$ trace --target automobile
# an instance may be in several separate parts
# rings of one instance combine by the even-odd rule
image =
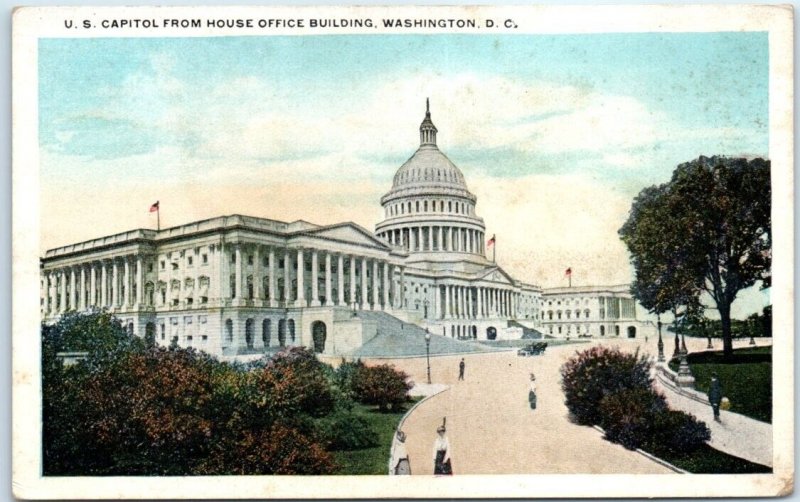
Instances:
[[[517,355],[525,357],[531,355],[537,355],[543,353],[547,347],[548,344],[545,342],[534,342],[518,350]]]

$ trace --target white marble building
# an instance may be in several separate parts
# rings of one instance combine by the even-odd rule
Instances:
[[[157,231],[140,229],[48,250],[41,262],[41,313],[45,322],[53,322],[68,310],[109,309],[134,333],[143,336],[150,331],[159,344],[179,343],[219,355],[254,354],[287,345],[304,345],[329,354],[347,354],[376,335],[378,325],[413,323],[450,338],[490,339],[519,338],[539,331],[555,337],[573,335],[615,336],[638,324],[627,286],[546,290],[514,278],[487,257],[486,225],[476,212],[476,197],[468,190],[463,174],[436,146],[436,129],[428,110],[420,127],[420,147],[396,172],[391,189],[381,199],[385,216],[373,233],[353,223],[320,226],[300,220],[290,223],[239,215],[223,216]]]

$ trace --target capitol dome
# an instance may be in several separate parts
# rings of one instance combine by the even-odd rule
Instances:
[[[391,189],[381,199],[386,218],[376,226],[376,235],[394,245],[400,245],[413,254],[425,254],[428,258],[447,259],[455,254],[482,258],[485,251],[483,242],[485,229],[483,221],[475,212],[476,197],[468,190],[463,173],[436,145],[437,127],[432,123],[429,102],[426,102],[426,114],[420,126],[420,147],[395,173]]]

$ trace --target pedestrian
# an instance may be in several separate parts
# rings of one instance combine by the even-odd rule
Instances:
[[[712,373],[710,386],[708,394],[709,401],[712,407],[715,421],[720,422],[720,407],[722,400],[722,388],[716,372]]]
[[[447,437],[445,424],[444,423],[437,428],[437,436],[434,443],[433,453],[434,461],[434,475],[452,475],[451,455],[452,451]]]
[[[396,437],[397,440],[394,446],[393,453],[393,460],[392,465],[393,467],[392,474],[397,475],[410,475],[411,473],[409,458],[405,445],[406,435],[403,431],[398,430]]]
[[[528,398],[531,410],[535,410],[537,405],[536,384],[536,380],[535,376],[532,372],[530,375],[529,392]]]
[[[465,367],[465,363],[464,358],[462,358],[459,364],[459,373],[458,380],[464,380]]]

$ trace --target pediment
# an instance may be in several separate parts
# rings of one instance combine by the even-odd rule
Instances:
[[[376,246],[384,248],[388,248],[386,243],[375,237],[372,233],[353,223],[345,223],[308,230],[302,232],[303,235],[359,245]]]
[[[503,284],[514,285],[514,281],[511,276],[499,267],[494,268],[489,270],[486,274],[481,277],[481,279],[489,281]]]

